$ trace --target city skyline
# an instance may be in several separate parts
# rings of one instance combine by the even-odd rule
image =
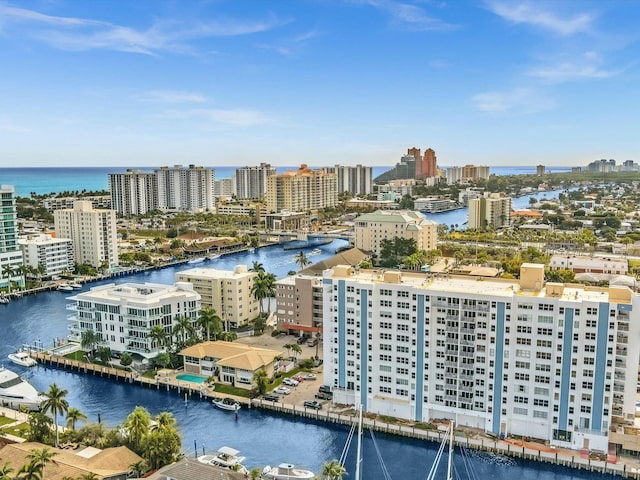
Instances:
[[[395,165],[408,148],[435,149],[441,165],[584,165],[599,158],[637,159],[639,151],[632,129],[637,122],[635,23],[640,7],[625,1],[538,2],[493,0],[450,2],[415,0],[303,0],[295,2],[228,1],[176,3],[80,2],[0,2],[0,49],[5,64],[0,82],[3,110],[0,114],[0,153],[4,165],[38,166],[134,165],[142,167],[181,164],[244,166],[266,162],[275,165]]]

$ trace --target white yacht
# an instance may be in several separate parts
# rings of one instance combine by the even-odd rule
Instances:
[[[197,257],[192,259],[187,262],[189,264],[198,264],[203,262],[207,259],[204,257]]]
[[[66,283],[58,285],[57,290],[63,292],[69,292],[73,291],[73,287],[70,285]]]
[[[241,462],[245,460],[245,457],[239,455],[239,451],[229,447],[225,446],[219,448],[218,453],[214,455],[205,455],[198,457],[198,462],[223,467],[233,469],[242,468]]]
[[[36,389],[14,372],[3,367],[0,367],[0,404],[16,409],[22,406],[32,411],[39,410],[42,402],[46,400],[46,397],[38,393]]]
[[[8,355],[9,360],[13,363],[25,367],[31,367],[37,365],[37,361],[30,357],[29,353],[24,351],[19,351]]]
[[[295,465],[286,463],[282,463],[276,467],[265,466],[262,472],[262,478],[270,480],[286,480],[309,479],[313,479],[315,476],[312,471],[298,468]]]

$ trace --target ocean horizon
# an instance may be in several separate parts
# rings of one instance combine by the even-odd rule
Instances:
[[[34,193],[39,195],[52,193],[108,190],[108,173],[123,173],[128,169],[139,170],[143,172],[152,172],[156,167],[133,167],[22,167],[0,168],[0,185],[13,185],[18,196],[27,197]],[[537,166],[495,166],[490,169],[491,174],[505,175],[534,174]],[[216,179],[232,178],[238,166],[222,166],[220,167],[209,167],[214,169]],[[393,166],[372,166],[374,178],[395,167]],[[555,173],[571,171],[571,167],[563,167],[551,166],[545,168],[550,172]],[[280,174],[299,167],[297,166],[280,166],[275,168]],[[442,170],[450,167],[441,166]],[[320,168],[313,165],[312,168]]]

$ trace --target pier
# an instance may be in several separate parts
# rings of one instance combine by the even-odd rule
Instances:
[[[458,434],[454,439],[455,446],[467,448],[496,455],[502,455],[532,461],[542,462],[560,466],[640,480],[640,467],[594,459],[583,456],[580,452],[563,449],[556,449],[531,442],[462,436]],[[174,391],[182,398],[208,401],[221,394],[212,387],[204,383],[198,384],[174,378],[176,371],[171,375],[161,372],[153,378],[145,377],[135,372],[73,360],[44,352],[34,352],[30,353],[40,364],[98,376],[151,389]],[[343,411],[316,410],[297,405],[268,401],[259,398],[251,399],[224,394],[237,400],[246,408],[257,408],[304,418],[311,420],[352,426],[356,415],[351,409]],[[388,423],[375,419],[363,417],[363,428],[378,432],[432,442],[441,442],[445,432],[435,429],[425,429],[414,426]]]

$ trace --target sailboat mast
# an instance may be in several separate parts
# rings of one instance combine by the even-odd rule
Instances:
[[[451,421],[450,426],[449,452],[448,461],[447,476],[447,480],[452,480],[452,470],[453,448],[454,444],[453,441],[454,423],[455,422]]]
[[[356,468],[355,475],[355,480],[361,480],[361,463],[362,457],[361,459],[362,439],[362,405],[360,405],[359,408],[358,431],[357,446]]]

